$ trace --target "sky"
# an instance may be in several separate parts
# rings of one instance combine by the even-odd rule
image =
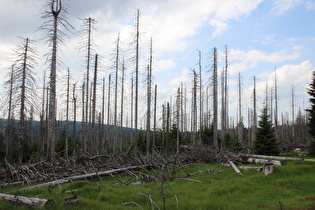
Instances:
[[[118,33],[120,34],[122,54],[127,64],[127,68],[132,69],[132,65],[128,63],[132,54],[130,44],[133,38],[136,10],[140,9],[141,17],[140,23],[141,39],[140,45],[141,53],[141,71],[144,76],[148,57],[149,39],[153,40],[154,63],[153,70],[154,83],[158,85],[158,95],[160,103],[170,100],[170,96],[175,97],[177,88],[184,82],[189,89],[192,78],[192,69],[198,69],[198,51],[201,51],[202,75],[204,85],[210,85],[211,48],[216,47],[218,51],[218,68],[220,72],[224,64],[223,54],[226,45],[228,49],[229,70],[229,99],[230,103],[229,112],[232,116],[237,110],[237,101],[238,75],[241,74],[242,94],[242,112],[246,113],[248,108],[252,108],[253,77],[256,77],[258,106],[261,110],[266,94],[266,85],[269,89],[274,87],[274,79],[276,74],[278,86],[278,110],[290,113],[293,88],[296,110],[308,108],[308,97],[306,89],[311,80],[315,62],[315,0],[195,0],[109,0],[105,1],[95,0],[68,0],[68,22],[72,24],[75,29],[65,37],[65,42],[59,55],[63,62],[58,67],[59,79],[70,67],[74,81],[82,81],[85,70],[83,65],[84,53],[79,48],[80,38],[77,34],[83,22],[79,19],[90,17],[98,21],[95,26],[98,30],[93,33],[93,39],[95,44],[94,51],[101,56],[101,77],[107,77],[112,71],[115,43]],[[45,0],[0,0],[0,84],[4,83],[6,75],[11,65],[12,52],[21,42],[20,37],[27,37],[37,41],[35,47],[38,52],[38,65],[34,70],[39,80],[38,84],[40,88],[44,70],[48,65],[45,61],[45,53],[47,53],[47,45],[44,40],[45,32],[37,30],[43,22],[40,15],[44,10]]]

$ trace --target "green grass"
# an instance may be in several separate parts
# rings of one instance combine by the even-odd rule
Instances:
[[[276,166],[275,172],[267,177],[263,173],[251,170],[242,170],[243,176],[236,176],[232,168],[222,167],[216,164],[206,165],[207,164],[193,165],[178,170],[176,175],[183,176],[200,171],[206,173],[199,173],[188,178],[192,180],[180,180],[169,181],[165,183],[164,188],[166,204],[166,209],[257,209],[280,209],[280,205],[285,209],[308,209],[315,206],[315,162],[306,162],[300,163],[291,161],[287,161],[289,165],[281,166]],[[100,180],[82,181],[66,184],[59,186],[54,186],[47,189],[36,189],[14,193],[17,195],[45,198],[53,198],[56,202],[56,209],[63,209],[63,201],[65,197],[69,197],[76,193],[80,201],[80,206],[67,209],[141,209],[134,204],[122,205],[122,203],[129,202],[134,202],[146,209],[151,209],[148,198],[138,195],[139,192],[150,195],[159,207],[163,210],[163,199],[160,193],[160,183],[153,182],[140,185],[126,185],[112,184],[117,181],[112,177],[106,177]],[[29,208],[6,202],[0,200],[0,209],[27,209]],[[127,175],[115,175],[120,180],[127,181],[131,177]],[[15,187],[5,188],[0,190],[3,193],[8,192]],[[210,174],[205,172],[214,169],[214,173]],[[159,173],[151,172],[151,174],[159,175]],[[148,171],[144,170],[142,171],[148,174]],[[199,183],[193,180],[197,180],[202,183]]]

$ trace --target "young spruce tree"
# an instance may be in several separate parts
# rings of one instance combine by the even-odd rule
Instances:
[[[311,146],[309,151],[310,155],[315,156],[315,71],[313,71],[312,76],[312,81],[309,85],[307,92],[310,96],[309,100],[310,104],[310,108],[306,110],[310,113],[309,114],[308,121],[309,133],[313,139],[311,143]]]
[[[275,134],[275,130],[273,127],[272,121],[270,119],[270,115],[268,115],[268,111],[266,107],[262,110],[262,114],[258,123],[258,127],[255,133],[255,136],[256,140],[254,143],[254,149],[257,154],[264,155],[279,155],[279,150],[277,140]]]

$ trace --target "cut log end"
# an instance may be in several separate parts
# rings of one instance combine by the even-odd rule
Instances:
[[[269,175],[273,173],[275,168],[275,165],[272,163],[265,163],[263,166],[263,172],[265,175]]]

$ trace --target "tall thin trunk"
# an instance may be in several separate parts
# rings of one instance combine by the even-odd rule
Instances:
[[[88,129],[89,131],[89,114],[90,108],[89,110],[90,92],[89,88],[90,82],[90,69],[91,51],[91,40],[92,22],[92,18],[88,18],[88,30],[87,51],[86,76],[85,74],[86,78],[85,87],[86,88],[85,93],[85,110],[84,129],[84,133],[83,135],[85,148],[83,149],[87,150],[87,143],[89,134]]]
[[[8,111],[8,117],[7,122],[8,120],[8,125],[6,129],[6,157],[8,162],[11,162],[12,160],[12,150],[13,132],[14,126],[13,128],[13,123],[12,114],[13,116],[12,109],[13,91],[14,73],[14,65],[12,65],[11,69],[10,80],[9,78],[10,86],[9,92]]]
[[[199,56],[198,64],[199,68],[199,126],[200,124],[199,129],[199,141],[201,142],[203,127],[203,110],[202,93],[202,87],[203,89],[202,82],[202,75],[201,58],[201,51],[197,51],[200,53],[198,54]]]
[[[169,149],[170,149],[169,146],[169,135],[170,119],[170,109],[169,102],[167,102],[167,112],[166,127],[166,143],[165,147],[166,151],[166,157],[168,157],[170,152]]]
[[[81,136],[82,138],[83,148],[85,151],[87,146],[86,144],[86,140],[85,135],[86,131],[85,116],[85,89],[86,91],[85,85],[85,81],[84,79],[82,86],[82,123],[81,121],[82,126],[81,130],[82,136]]]
[[[192,123],[191,122],[192,129],[191,127],[192,133],[192,141],[195,145],[196,141],[197,123],[197,74],[194,69],[193,72],[193,79],[192,96],[192,111],[191,115],[192,115],[191,119]]]
[[[94,77],[93,86],[93,91],[92,108],[92,139],[91,148],[93,152],[96,152],[97,148],[96,143],[96,128],[95,123],[96,119],[96,94],[97,80],[98,58],[98,54],[96,54],[95,57]]]
[[[157,84],[155,84],[154,97],[154,115],[153,119],[154,117],[153,126],[153,134],[152,149],[155,150],[156,144],[156,119],[157,115],[156,117],[157,107]]]
[[[256,106],[257,102],[256,89],[256,78],[254,75],[254,80],[253,95],[253,119],[252,134],[252,144],[255,140],[255,134],[254,136],[257,126],[257,104]]]
[[[103,77],[102,94],[102,113],[101,128],[101,132],[100,141],[99,145],[100,143],[100,148],[101,152],[104,152],[104,130],[105,114],[105,78]]]
[[[181,92],[180,88],[178,88],[176,102],[176,122],[177,126],[176,141],[176,154],[180,153],[179,152],[180,144],[180,111],[181,103],[180,105]],[[200,142],[201,140],[201,135],[200,137]],[[200,132],[201,134],[201,129]]]
[[[61,11],[62,7],[62,5],[61,0],[55,0],[57,1],[52,1],[51,9],[51,13],[52,13],[54,18],[53,27],[52,48],[51,63],[50,70],[51,70],[50,74],[49,101],[48,125],[47,146],[47,159],[50,161],[55,158],[55,152],[56,132],[56,112],[57,108],[56,93],[56,81],[57,75],[56,77],[57,65],[57,57],[58,25],[58,17]]]
[[[294,121],[295,123],[295,103],[294,90],[294,86],[292,83],[291,94],[291,105],[292,121],[292,137],[294,141],[295,139],[295,128],[294,123],[295,125]]]
[[[217,50],[214,46],[213,51],[213,145],[216,147],[218,147],[218,130],[217,132],[218,124],[218,94],[217,75]]]
[[[68,159],[68,140],[69,124],[69,108],[70,92],[70,71],[68,67],[67,82],[66,99],[66,126],[65,147],[65,151],[64,156],[65,154],[65,159]]]
[[[274,83],[275,87],[275,105],[274,118],[274,122],[276,133],[276,138],[278,134],[278,91],[277,76],[276,67],[275,69],[275,85]]]
[[[137,144],[138,140],[138,100],[139,95],[138,93],[139,89],[138,84],[139,86],[139,59],[140,61],[139,53],[140,35],[139,26],[140,28],[140,12],[141,11],[137,10],[136,25],[136,53],[135,60],[136,64],[135,69],[136,76],[135,81],[135,119],[134,118],[135,126],[134,124],[135,132],[135,138],[133,143],[134,147],[134,152],[137,156],[138,148]]]
[[[242,90],[241,79],[241,75],[239,71],[238,78],[238,123],[237,121],[238,125],[237,127],[238,135],[239,139],[242,144],[244,143],[243,140],[243,123],[242,106]]]
[[[116,44],[116,50],[115,67],[115,85],[114,108],[114,144],[116,145],[117,143],[118,138],[117,137],[118,133],[117,132],[117,125],[118,127],[117,120],[117,111],[118,105],[117,101],[118,97],[118,79],[119,61],[119,40],[120,42],[119,36],[119,32],[118,34]],[[116,147],[115,145],[113,149],[114,150],[114,154],[116,150]]]
[[[123,137],[123,124],[124,108],[124,87],[125,71],[125,64],[123,59],[122,65],[122,69],[121,84],[121,104],[120,121],[120,152],[122,151]]]
[[[45,146],[44,138],[45,140],[46,138],[46,132],[45,132],[47,128],[45,126],[46,121],[45,114],[45,107],[46,89],[46,71],[44,71],[42,93],[42,108],[40,118],[40,126],[41,132],[40,132],[41,137],[39,145],[39,150],[41,158],[44,156]]]
[[[23,156],[24,154],[23,149],[24,151],[23,145],[26,139],[26,132],[25,127],[26,129],[25,119],[26,115],[25,110],[25,100],[27,100],[26,97],[26,74],[27,68],[28,52],[29,40],[27,37],[25,41],[24,50],[22,72],[21,84],[20,109],[20,114],[19,131],[18,152],[19,150],[19,164],[22,164],[23,160]]]
[[[131,102],[130,106],[131,104],[130,110],[131,108],[130,116],[131,114],[130,119],[131,117],[130,123],[131,121],[131,126],[129,127],[133,128],[133,124],[134,120],[133,118],[134,110],[133,112],[134,106],[134,102],[133,104],[134,100],[133,98],[134,94],[134,80],[133,75],[132,73],[131,82]],[[131,143],[133,146],[134,137],[133,133],[131,133]]]
[[[77,107],[77,103],[76,92],[75,93],[76,89],[76,83],[74,84],[73,85],[72,97],[73,103],[73,143],[76,144],[76,134],[77,132],[76,129],[77,131],[76,127],[76,123],[77,109],[76,111]]]
[[[149,51],[150,51],[149,63],[147,71],[147,107],[146,132],[146,152],[148,156],[150,152],[151,131],[151,98],[152,74],[153,55],[152,43],[152,39],[151,37],[150,47]]]
[[[106,151],[107,153],[110,145],[111,140],[110,142],[110,132],[109,134],[110,130],[109,131],[110,123],[110,103],[111,105],[110,101],[111,89],[110,91],[111,87],[111,74],[109,75],[108,88],[108,99],[107,103],[108,101],[107,110],[107,138]]]
[[[225,57],[224,80],[224,92],[223,90],[224,96],[224,116],[225,114],[224,121],[224,128],[227,129],[228,127],[228,96],[228,50],[226,45],[225,48]]]

